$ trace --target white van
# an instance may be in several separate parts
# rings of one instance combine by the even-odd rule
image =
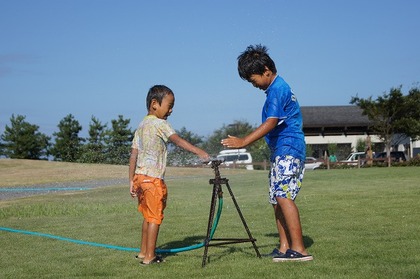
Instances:
[[[229,150],[224,150],[219,152],[217,156],[217,158],[224,161],[223,164],[227,166],[230,166],[234,164],[232,163],[239,164],[247,164],[245,166],[247,170],[254,170],[252,163],[252,157],[250,153],[245,149],[227,149]]]
[[[361,160],[366,158],[366,153],[364,152],[352,152],[354,153],[350,153],[345,160],[341,161],[342,162],[353,163],[349,165],[357,165],[358,160],[361,159]]]

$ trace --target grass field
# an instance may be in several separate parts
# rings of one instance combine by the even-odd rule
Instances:
[[[420,168],[412,167],[379,168],[307,171],[302,190],[296,202],[300,209],[306,248],[314,257],[314,261],[302,263],[274,263],[268,258],[258,259],[250,243],[236,244],[209,248],[209,261],[205,268],[200,267],[204,248],[167,255],[165,264],[150,266],[140,266],[134,258],[135,252],[78,244],[61,240],[0,230],[0,278],[71,278],[75,277],[92,278],[220,278],[420,278]],[[129,197],[128,186],[117,185],[76,192],[59,192],[25,198],[0,201],[0,227],[48,234],[83,241],[134,248],[139,246],[141,217],[136,210],[136,202]],[[169,200],[158,241],[159,248],[182,247],[202,242],[205,237],[212,189],[209,180],[215,176],[210,168],[169,168],[167,174]],[[0,188],[43,183],[85,181],[97,179],[127,178],[127,166],[93,165],[1,159],[0,164]],[[244,216],[262,254],[271,252],[278,241],[272,209],[267,202],[267,173],[263,171],[253,171],[221,169],[221,176],[227,177]],[[246,237],[246,233],[227,191],[224,191],[224,206],[215,237]]]

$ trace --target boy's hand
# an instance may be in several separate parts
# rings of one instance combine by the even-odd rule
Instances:
[[[137,194],[134,188],[133,181],[130,181],[130,194],[132,198],[136,197],[137,195]]]
[[[208,162],[210,161],[210,157],[207,152],[203,151],[201,152],[198,154],[197,154],[203,162],[204,163]]]
[[[244,139],[228,135],[228,138],[224,139],[221,140],[221,144],[226,147],[231,148],[241,148],[245,146],[244,141]]]

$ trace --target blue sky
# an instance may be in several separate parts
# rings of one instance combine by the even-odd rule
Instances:
[[[146,113],[145,97],[149,88],[155,84],[165,84],[175,91],[176,101],[174,111],[168,120],[176,130],[184,127],[201,136],[208,136],[215,130],[236,120],[244,120],[254,125],[260,123],[260,110],[265,98],[264,94],[238,77],[236,57],[250,44],[262,44],[267,46],[281,76],[290,84],[302,106],[335,105],[348,105],[352,96],[367,97],[381,95],[392,87],[402,86],[405,93],[420,82],[420,23],[418,16],[420,0],[380,1],[299,0],[295,1],[275,0],[200,0],[155,1],[129,0],[0,0],[0,134],[13,114],[26,116],[26,121],[40,126],[40,131],[49,135],[58,130],[57,125],[68,114],[73,114],[83,127],[82,135],[86,135],[92,115],[108,125],[120,115],[130,119],[132,128],[136,127]]]

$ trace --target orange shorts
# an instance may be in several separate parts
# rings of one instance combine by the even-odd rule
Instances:
[[[151,177],[144,175],[136,174],[133,180],[134,184],[135,191],[137,192],[138,202],[138,211],[142,213],[144,218],[147,222],[154,223],[160,225],[164,217],[163,211],[166,207],[167,193],[167,188],[165,183],[162,179]]]

